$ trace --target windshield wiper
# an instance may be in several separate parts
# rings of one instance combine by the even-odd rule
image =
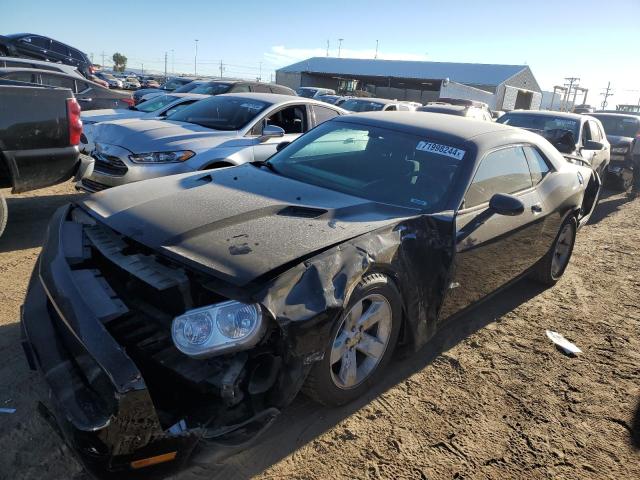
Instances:
[[[265,167],[272,171],[273,172],[278,174],[279,173],[277,169],[267,160],[262,160],[260,161],[256,161],[250,162],[251,164],[252,165],[258,168]]]

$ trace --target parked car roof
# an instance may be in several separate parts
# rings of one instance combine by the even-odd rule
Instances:
[[[81,78],[85,78],[77,69],[77,67],[70,65],[27,58],[15,57],[8,57],[0,56],[0,68],[16,68],[20,69],[27,68],[58,72],[77,76]],[[6,66],[7,63],[16,63],[21,65],[14,65]]]

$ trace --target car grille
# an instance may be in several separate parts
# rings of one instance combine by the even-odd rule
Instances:
[[[127,173],[128,167],[117,157],[96,152],[93,152],[92,156],[95,160],[95,164],[94,169],[99,172],[111,175],[123,176]]]
[[[81,183],[83,187],[87,189],[88,191],[95,192],[104,190],[108,188],[110,188],[110,186],[101,183],[85,178],[83,178]]]

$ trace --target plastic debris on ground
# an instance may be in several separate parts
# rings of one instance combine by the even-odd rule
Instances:
[[[583,352],[574,344],[568,340],[561,334],[550,330],[546,330],[546,334],[549,339],[558,347],[565,353],[569,355],[576,355]]]
[[[0,408],[0,414],[12,414],[16,412],[16,409],[14,408]]]

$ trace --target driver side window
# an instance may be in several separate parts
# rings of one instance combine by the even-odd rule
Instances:
[[[513,194],[532,187],[532,180],[528,164],[522,148],[518,146],[504,148],[491,152],[484,157],[465,196],[464,208],[470,208],[488,202],[495,193]]]
[[[309,126],[307,111],[306,105],[294,105],[286,107],[271,114],[253,128],[252,134],[256,135],[260,135],[264,125],[273,125],[283,128],[286,134],[301,134],[307,131]]]

